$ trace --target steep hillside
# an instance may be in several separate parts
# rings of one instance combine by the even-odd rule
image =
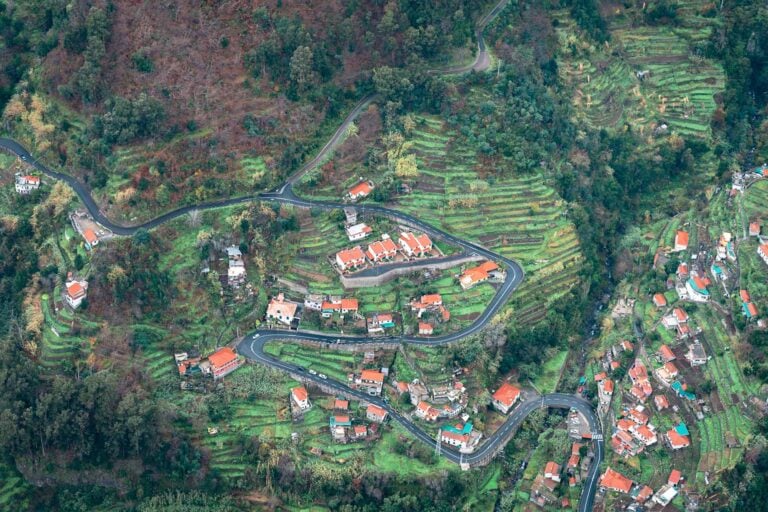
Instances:
[[[372,68],[383,66],[422,68],[469,58],[473,51],[473,20],[484,7],[464,0],[452,0],[433,7],[414,2],[271,1],[267,2],[179,2],[164,4],[120,0],[113,2],[73,2],[67,9],[50,11],[51,22],[37,29],[50,43],[36,52],[44,56],[19,83],[5,111],[5,125],[20,139],[34,147],[48,161],[88,180],[112,214],[130,220],[129,210],[141,209],[147,215],[172,205],[268,188],[297,166],[359,98],[371,89]],[[9,24],[27,22],[32,14],[18,7],[9,11]],[[27,123],[33,111],[39,123]]]

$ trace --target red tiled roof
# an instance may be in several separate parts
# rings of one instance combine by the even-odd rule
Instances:
[[[224,347],[211,354],[208,358],[211,365],[215,368],[219,368],[237,359],[237,355],[230,347]]]
[[[397,383],[397,387],[398,391],[403,392],[407,392],[408,390],[408,383],[404,381],[398,381]]]
[[[85,295],[85,291],[79,282],[73,282],[67,286],[67,292],[70,298],[77,299]]]
[[[372,242],[368,247],[368,256],[372,259],[376,259],[383,256],[387,254],[396,253],[397,247],[391,239],[383,239],[383,240]]]
[[[658,352],[665,361],[670,361],[675,359],[676,357],[669,347],[665,344],[662,344]]]
[[[612,370],[618,369],[620,367],[620,363],[618,361],[614,360],[610,362],[610,365]]]
[[[683,275],[687,275],[688,273],[688,267],[686,263],[680,263],[677,270],[677,274]]]
[[[750,302],[751,300],[750,294],[749,293],[746,289],[742,289],[741,291],[740,289],[740,296],[742,301],[745,302]]]
[[[614,384],[613,380],[609,379],[607,379],[603,381],[603,388],[605,393],[612,394],[614,391]]]
[[[617,428],[622,431],[628,431],[633,425],[634,427],[634,422],[631,420],[624,418],[617,420]]]
[[[362,435],[367,434],[367,427],[364,425],[358,425],[354,426],[354,433],[357,435]]]
[[[634,350],[634,346],[631,342],[627,340],[623,340],[621,343],[622,347],[625,351],[632,351]]]
[[[492,396],[493,400],[495,400],[503,404],[508,407],[512,405],[516,401],[520,394],[520,390],[516,387],[512,385],[505,381],[496,392]]]
[[[689,242],[689,235],[687,232],[678,230],[676,234],[675,239],[675,245],[678,245],[687,247]]]
[[[547,474],[557,474],[560,472],[560,468],[558,464],[553,461],[548,461],[545,467],[544,473]]]
[[[683,322],[687,321],[688,317],[687,313],[683,310],[680,308],[674,308],[673,312],[678,321],[679,322]]]
[[[83,236],[88,244],[93,244],[98,241],[98,238],[95,233],[92,229],[88,228],[83,231]]]
[[[768,244],[762,244],[759,246],[759,250],[764,254],[768,254]]]
[[[355,261],[364,260],[365,256],[361,248],[358,246],[353,248],[340,251],[337,254],[337,256],[345,265],[351,262]]]
[[[424,333],[428,334],[433,332],[433,326],[428,323],[423,322],[419,322],[418,327],[420,333]]]
[[[672,485],[677,485],[682,479],[682,474],[679,470],[675,469],[673,469],[670,473],[669,477],[668,478],[668,483]]]
[[[387,415],[387,411],[384,409],[373,404],[369,404],[366,411],[367,414],[371,414],[377,416],[375,417],[383,418]]]
[[[306,389],[303,386],[299,387],[292,388],[291,392],[297,401],[306,401],[308,397],[308,393]]]
[[[687,436],[683,436],[677,433],[674,428],[669,430],[666,434],[670,442],[673,447],[686,447],[690,445],[690,441]]]
[[[440,294],[429,294],[427,295],[423,295],[420,300],[421,304],[432,305],[437,305],[442,303],[442,298]]]
[[[639,436],[645,440],[650,440],[655,436],[654,432],[646,425],[641,425],[635,429],[635,433]]]
[[[702,290],[706,289],[706,288],[709,283],[704,279],[698,276],[693,276],[693,280],[695,285],[698,289]]]
[[[358,310],[359,305],[357,298],[342,298],[341,301],[341,310]]]
[[[658,409],[664,409],[669,407],[669,403],[667,399],[664,395],[656,395],[654,398],[655,403]]]
[[[660,293],[656,293],[653,297],[654,302],[658,307],[662,307],[666,305],[667,303],[666,299],[664,295]]]
[[[595,375],[594,376],[594,381],[599,382],[607,378],[607,376],[606,372],[601,372]]]
[[[567,465],[569,468],[573,468],[577,467],[579,463],[580,457],[578,454],[572,454],[569,459]]]
[[[758,311],[754,303],[750,302],[749,302],[747,306],[750,315],[754,316],[758,315]]]
[[[761,227],[759,222],[753,222],[749,224],[749,232],[751,233],[755,233],[759,234],[760,230],[760,226]]]
[[[649,499],[653,494],[653,490],[648,485],[644,485],[635,498],[636,502],[643,503]]]
[[[370,194],[372,188],[367,181],[363,181],[350,188],[349,192],[350,196],[364,195],[363,196]]]
[[[347,410],[349,405],[349,401],[347,400],[339,399],[335,399],[334,405],[334,409],[343,410]]]
[[[674,376],[678,374],[679,372],[676,366],[671,362],[667,362],[664,366],[665,370],[671,375]]]
[[[486,272],[491,272],[499,269],[498,265],[495,262],[491,261],[487,261],[476,267]]]
[[[628,493],[632,486],[632,481],[623,475],[613,470],[609,467],[600,478],[600,485],[609,489],[616,490],[624,493]]]
[[[368,381],[379,382],[383,383],[384,379],[384,374],[379,371],[373,370],[362,370],[361,375],[361,380]]]

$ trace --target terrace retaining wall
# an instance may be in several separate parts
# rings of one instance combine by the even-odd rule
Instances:
[[[386,270],[377,275],[354,276],[340,275],[340,279],[343,287],[348,289],[368,287],[381,285],[395,278],[418,271],[425,270],[445,270],[465,263],[478,261],[487,259],[482,256],[475,254],[470,254],[459,257],[452,256],[413,262],[406,266],[400,266]],[[386,267],[381,266],[376,268],[385,269]]]

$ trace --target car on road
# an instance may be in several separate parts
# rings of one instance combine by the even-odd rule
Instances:
[[[312,369],[310,369],[309,372],[311,375],[317,375],[317,371],[316,371]]]
[[[326,375],[321,373],[317,376],[322,379],[327,379],[327,376]]]

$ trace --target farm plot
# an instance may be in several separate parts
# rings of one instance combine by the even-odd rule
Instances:
[[[559,64],[561,77],[573,85],[576,92],[573,101],[580,118],[596,128],[629,123],[649,135],[652,127],[664,121],[673,132],[693,136],[710,136],[709,120],[716,107],[714,97],[724,89],[724,73],[719,63],[703,58],[696,48],[710,37],[716,20],[702,17],[695,3],[688,2],[678,12],[680,23],[677,27],[659,26],[637,26],[628,22],[628,17],[619,13],[609,24],[612,37],[610,45],[593,49],[592,54],[573,57],[567,49],[574,32],[578,32],[567,11],[558,12],[558,32],[565,57]]]
[[[265,352],[283,361],[298,365],[324,374],[331,378],[342,382],[346,382],[348,374],[362,367],[362,354],[343,351],[332,351],[318,347],[292,344],[280,342],[281,343],[268,343],[265,347]]]
[[[538,320],[542,309],[533,297],[544,297],[549,301],[559,298],[577,282],[582,258],[574,226],[562,215],[564,203],[539,175],[493,177],[483,179],[482,169],[478,170],[476,151],[462,137],[436,117],[417,116],[417,128],[412,134],[420,175],[410,194],[398,198],[398,208],[451,233],[479,243],[521,262],[526,271],[526,281],[516,294],[522,322]]]

